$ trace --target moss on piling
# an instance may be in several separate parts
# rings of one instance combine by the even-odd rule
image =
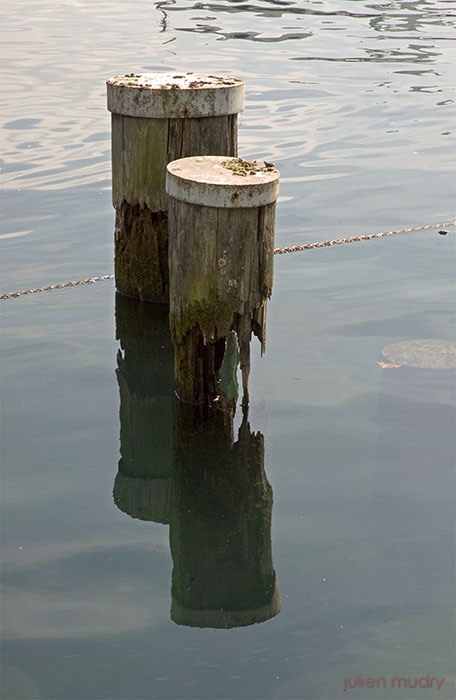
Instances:
[[[197,299],[186,305],[180,312],[179,316],[173,313],[170,314],[170,326],[173,339],[175,342],[180,343],[185,335],[194,327],[199,326],[205,340],[215,339],[226,336],[233,322],[234,311],[236,308],[236,303],[229,299],[222,300],[215,290],[214,293],[203,299]]]
[[[115,278],[118,291],[128,296],[146,300],[169,302],[168,243],[168,220],[166,212],[153,212],[147,207],[132,205],[125,201],[117,211],[115,239]]]

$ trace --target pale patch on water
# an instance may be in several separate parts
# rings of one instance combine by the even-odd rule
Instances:
[[[28,234],[33,233],[33,229],[30,230],[17,232],[15,232],[4,234],[0,234],[0,239],[16,238],[28,235]]]

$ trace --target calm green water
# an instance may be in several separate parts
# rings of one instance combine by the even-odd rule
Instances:
[[[237,414],[235,449],[227,450],[217,426],[185,442],[173,393],[169,339],[157,313],[116,297],[113,281],[3,301],[2,424],[2,698],[56,700],[229,699],[454,698],[454,373],[446,369],[380,368],[384,345],[415,339],[454,340],[454,280],[455,226],[444,236],[433,230],[276,257],[274,294],[269,305],[267,351],[263,359],[254,345],[249,426]],[[3,7],[3,111],[2,292],[111,273],[113,264],[109,115],[105,107],[105,79],[117,73],[152,70],[196,70],[233,74],[247,80],[247,108],[240,121],[240,155],[273,160],[282,173],[275,242],[287,245],[450,220],[454,215],[454,68],[452,2],[286,2],[112,2],[18,0]],[[216,597],[240,626],[227,629],[188,626],[193,619],[209,621],[207,612]],[[444,680],[441,687],[392,688],[393,678]],[[378,688],[352,687],[358,675],[380,679]],[[267,621],[245,625],[278,609],[277,584],[282,610]]]

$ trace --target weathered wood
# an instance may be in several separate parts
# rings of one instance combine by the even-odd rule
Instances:
[[[214,117],[176,119],[131,117],[114,114],[111,117],[112,137],[112,199],[114,207],[120,207],[124,201],[147,208],[154,212],[167,212],[167,197],[165,186],[167,164],[173,160],[196,155],[236,155],[238,143],[237,132],[237,114]]]
[[[190,74],[179,76],[159,74],[119,76],[108,81],[108,108],[112,113],[112,198],[116,213],[115,242],[115,272],[117,289],[125,295],[148,300],[168,302],[167,215],[167,197],[165,188],[166,166],[172,160],[194,155],[219,154],[233,156],[237,154],[237,113],[243,109],[244,83],[238,79]]]
[[[228,333],[235,330],[239,344],[244,396],[244,403],[248,403],[248,379],[250,368],[250,341],[252,332],[259,338],[264,353],[266,329],[266,302],[272,291],[275,208],[279,175],[276,168],[258,164],[252,165],[249,174],[238,174],[223,164],[236,165],[247,161],[217,157],[177,160],[168,166],[170,298],[170,324],[175,351],[175,378],[177,395],[184,401],[196,404],[209,404],[219,397],[219,382]]]
[[[272,490],[264,471],[264,439],[261,433],[252,433],[245,413],[236,443],[220,412],[212,412],[203,425],[199,425],[199,415],[195,408],[181,403],[177,406],[175,444],[175,466],[176,472],[173,515],[170,525],[170,543],[173,562],[171,619],[178,624],[197,627],[228,628],[253,624],[273,618],[280,610],[280,596],[272,559],[271,544]]]

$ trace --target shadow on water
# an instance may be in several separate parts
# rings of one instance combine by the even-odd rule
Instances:
[[[235,441],[232,421],[217,411],[202,416],[198,409],[178,401],[174,393],[173,368],[173,350],[168,327],[168,310],[165,305],[145,304],[116,294],[116,326],[121,348],[117,358],[117,374],[120,396],[120,460],[113,493],[116,506],[131,517],[170,525],[170,543],[173,562],[171,617],[177,624],[195,627],[226,628],[244,626],[268,620],[280,612],[280,597],[272,560],[271,544],[272,491],[264,470],[264,436],[251,431],[246,410]]]

